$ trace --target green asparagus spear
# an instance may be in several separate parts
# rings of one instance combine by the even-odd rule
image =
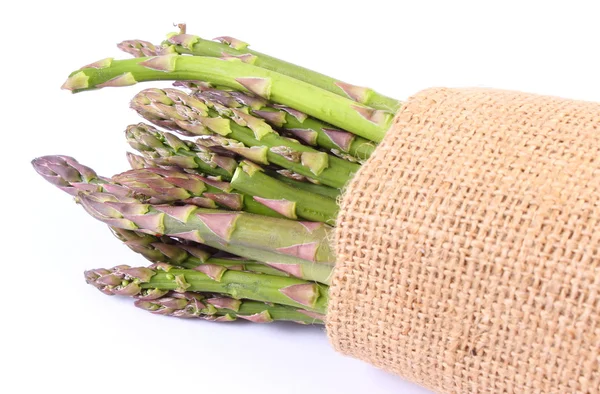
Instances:
[[[201,265],[211,265],[222,266],[228,269],[282,276],[288,276],[289,274],[277,268],[278,264],[269,265],[231,255],[222,256],[220,252],[215,253],[203,245],[177,240],[166,236],[158,237],[148,234],[117,228],[111,228],[114,235],[133,251],[140,254],[153,263],[163,262],[183,268],[193,269]]]
[[[205,292],[222,294],[237,299],[246,299],[285,305],[310,311],[325,315],[328,299],[328,287],[301,279],[229,270],[223,267],[220,271],[208,274],[197,270],[179,269],[166,264],[157,264],[147,268],[143,267],[133,268],[123,265],[109,269],[93,269],[85,272],[86,282],[94,286],[104,293],[111,295],[144,296],[142,289],[155,290],[151,298],[165,290],[179,292]]]
[[[109,87],[128,86],[144,81],[165,80],[203,80],[213,84],[226,86],[233,89],[251,92],[274,102],[294,108],[323,121],[370,140],[380,142],[391,124],[393,114],[369,107],[307,83],[282,74],[245,63],[237,59],[223,59],[208,57],[172,55],[145,57],[124,60],[102,59],[72,73],[62,87],[73,92]]]
[[[248,300],[238,300],[233,298],[203,293],[186,292],[180,293],[169,291],[165,295],[149,300],[139,299],[134,302],[135,306],[155,314],[185,318],[200,318],[211,321],[226,322],[235,320],[239,318],[257,323],[269,323],[275,321],[291,321],[301,324],[323,324],[325,316],[319,313],[277,304],[260,302]]]

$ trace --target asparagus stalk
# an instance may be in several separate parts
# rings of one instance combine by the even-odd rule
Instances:
[[[45,156],[32,160],[33,168],[48,181],[54,184],[64,191],[74,196],[81,192],[88,192],[97,191],[117,194],[123,196],[132,197],[155,204],[176,202],[196,205],[205,208],[216,208],[221,207],[237,211],[241,210],[262,215],[276,217],[285,217],[266,205],[255,200],[250,196],[239,193],[232,193],[233,188],[229,183],[171,169],[148,168],[129,171],[116,175],[112,178],[100,177],[91,168],[82,165],[73,158],[66,156]]]
[[[167,80],[201,80],[235,89],[254,93],[261,97],[296,109],[323,121],[375,142],[380,142],[391,124],[392,116],[389,112],[374,109],[307,83],[282,74],[245,63],[238,59],[226,60],[217,58],[194,56],[183,56],[171,54],[153,57],[143,57],[125,60],[102,59],[73,72],[62,87],[75,93],[87,90],[109,87],[128,86],[144,81]]]
[[[322,222],[333,225],[338,213],[338,207],[336,201],[330,198],[295,188],[265,174],[260,167],[248,162],[242,162],[241,166],[237,169],[232,179],[231,184],[235,189],[253,196],[255,200],[265,205],[286,217],[295,219],[299,216],[305,219],[317,222]]]
[[[194,171],[220,177],[224,180],[230,181],[235,170],[224,174],[221,170],[216,170],[209,165],[204,165],[205,161],[204,156],[213,154],[209,147],[200,144],[182,140],[173,134],[159,131],[151,126],[142,123],[135,125],[130,125],[126,131],[126,138],[131,147],[143,154],[144,158],[129,154],[128,159],[133,168],[154,167],[181,168],[190,171]],[[336,199],[339,195],[339,190],[326,186],[291,180],[287,177],[270,171],[269,175],[296,188]]]
[[[49,155],[34,159],[31,163],[37,173],[50,183],[69,194],[75,196],[80,192],[105,191],[103,186],[109,183],[105,178],[99,177],[93,169],[81,164],[75,159],[71,157],[62,155]],[[130,191],[116,186],[111,192],[126,196],[131,195]]]
[[[322,223],[304,222],[268,217],[246,213],[199,208],[192,205],[175,206],[144,204],[135,199],[106,193],[92,192],[78,195],[79,202],[90,215],[110,226],[152,234],[160,234],[201,243],[233,254],[266,263],[276,263],[278,268],[295,276],[328,284],[335,258],[329,244],[332,235],[330,227]]]
[[[265,263],[261,263],[251,260],[241,258],[234,256],[219,256],[219,253],[213,253],[207,248],[199,244],[177,240],[166,236],[160,237],[134,231],[117,228],[111,228],[114,235],[133,251],[140,254],[153,263],[165,262],[171,265],[184,268],[193,269],[203,265],[216,266],[221,266],[233,270],[237,270],[281,276],[288,276],[289,274],[276,268],[277,264],[271,266]],[[208,270],[214,270],[214,267],[209,267]]]
[[[290,306],[325,315],[328,299],[328,287],[323,285],[295,278],[259,274],[223,269],[217,274],[210,275],[196,270],[178,269],[166,264],[158,264],[148,268],[142,267],[133,268],[123,265],[109,269],[93,269],[85,272],[86,282],[94,286],[104,293],[111,295],[144,296],[143,289],[149,290],[151,299],[165,290],[181,293],[186,292],[201,292],[218,293],[237,299],[246,299]]]
[[[130,106],[149,121],[175,131],[182,131],[187,135],[213,135],[226,137],[229,142],[226,148],[260,164],[275,164],[314,179],[329,186],[340,188],[344,186],[359,169],[358,165],[313,149],[291,139],[282,137],[277,133],[264,121],[236,109],[230,109],[217,104],[203,97],[201,101],[181,91],[174,89],[146,89],[135,96]],[[230,118],[236,122],[231,122]]]
[[[150,300],[139,299],[134,302],[135,306],[155,314],[185,318],[200,318],[211,321],[233,321],[239,318],[257,323],[269,323],[275,321],[291,321],[301,324],[323,324],[325,316],[318,313],[282,305],[248,300],[239,300],[224,296],[189,292],[179,293],[171,291],[160,297]]]
[[[362,161],[368,159],[373,152],[376,146],[373,142],[342,130],[336,129],[332,126],[311,117],[299,111],[280,105],[272,105],[266,100],[236,91],[229,91],[213,88],[199,87],[192,83],[184,83],[194,91],[194,95],[202,99],[216,102],[224,106],[237,109],[265,119],[269,124],[282,130],[309,145],[322,147],[341,157],[348,158],[348,154],[356,160]]]
[[[311,84],[325,90],[377,109],[393,112],[397,111],[401,105],[399,101],[376,92],[368,88],[351,85],[319,73],[247,48],[249,44],[231,37],[219,37],[212,41],[206,40],[194,35],[187,34],[183,32],[179,34],[171,33],[163,44],[178,53],[200,56],[220,57],[226,59],[236,58],[242,61],[265,69],[274,71]]]
[[[113,181],[133,191],[138,195],[149,197],[147,201],[151,203],[184,203],[191,204],[206,208],[215,208],[219,206],[236,211],[244,211],[256,214],[275,217],[285,217],[275,210],[257,200],[250,194],[239,193],[239,189],[235,190],[231,183],[174,170],[155,168],[133,169],[112,177]]]

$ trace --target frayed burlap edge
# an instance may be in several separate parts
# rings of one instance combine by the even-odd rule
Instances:
[[[327,330],[333,348],[442,393],[599,393],[600,379],[600,104],[503,91],[479,89],[432,89],[419,93],[408,101],[396,117],[388,135],[347,188],[343,198],[334,241],[338,258],[330,290]]]

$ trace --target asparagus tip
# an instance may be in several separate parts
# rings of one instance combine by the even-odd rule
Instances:
[[[79,71],[72,75],[65,81],[61,87],[61,89],[68,90],[72,92],[82,89],[88,88],[89,84],[89,77],[83,71]]]

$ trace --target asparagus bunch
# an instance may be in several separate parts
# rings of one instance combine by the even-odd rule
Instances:
[[[262,262],[299,277],[327,283],[331,271],[332,253],[327,242],[330,227],[321,223],[295,221],[246,213],[199,207],[193,204],[177,205],[151,204],[148,196],[157,190],[144,187],[145,194],[140,195],[130,188],[104,181],[88,167],[80,165],[75,159],[62,156],[50,156],[33,160],[34,168],[46,179],[72,194],[77,194],[77,199],[89,214],[113,227],[156,235],[166,235],[211,246],[217,249]],[[172,196],[171,188],[158,189],[163,195]],[[116,186],[116,194],[105,188],[110,185]]]
[[[199,139],[196,143],[183,140],[168,132],[162,132],[147,124],[142,123],[135,125],[130,125],[126,131],[126,138],[129,145],[144,157],[128,154],[128,159],[132,168],[157,167],[172,169],[180,168],[189,173],[207,174],[228,181],[232,180],[235,169],[239,162],[233,166],[228,165],[228,172],[223,172],[224,166],[219,169],[214,163],[217,159],[221,162],[225,156],[216,155],[215,150],[228,152],[224,149],[219,149],[218,145],[208,143]],[[331,187],[305,182],[305,178],[285,170],[270,170],[265,167],[265,173],[278,180],[301,190],[335,199],[339,197],[340,191]],[[206,160],[207,154],[210,159]]]
[[[156,127],[142,123],[128,126],[125,133],[128,144],[140,154],[126,154],[132,169],[110,177],[103,177],[69,156],[46,156],[33,161],[34,168],[43,178],[71,195],[93,217],[107,224],[119,240],[152,263],[149,267],[118,266],[111,269],[96,269],[85,272],[86,281],[105,293],[135,297],[135,305],[156,314],[221,321],[240,318],[256,322],[283,320],[320,324],[324,322],[328,296],[328,285],[335,259],[330,242],[338,210],[337,197],[382,139],[401,103],[363,87],[354,86],[249,49],[244,42],[225,36],[210,42],[186,33],[184,24],[159,45],[140,40],[127,40],[117,46],[135,57],[128,60],[102,59],[73,72],[62,87],[73,92],[109,87],[128,86],[144,81],[169,80],[188,90],[148,88],[140,92],[131,100],[130,107]],[[156,126],[181,134],[181,138]]]
[[[300,182],[284,182],[265,173],[261,167],[247,160],[234,161],[237,165],[232,175],[220,175],[221,179],[227,179],[231,183],[221,182],[214,184],[224,190],[233,189],[248,196],[245,200],[247,204],[263,205],[285,217],[295,219],[299,217],[310,220],[333,224],[337,215],[338,208],[335,200],[328,196],[313,193],[312,189],[329,190],[322,187],[306,190],[306,186]],[[149,159],[155,159],[156,165],[175,164],[190,170],[196,170],[200,167],[197,164],[198,160],[190,150],[214,150],[221,146],[218,141],[213,139],[179,145],[180,139],[175,140],[169,133],[160,133],[155,129],[143,124],[128,126],[127,135],[130,145],[137,149]]]
[[[360,162],[368,159],[375,149],[376,144],[368,140],[334,127],[287,106],[271,103],[264,99],[250,94],[223,88],[217,88],[204,84],[187,81],[185,82],[177,82],[176,85],[190,89],[194,96],[202,101],[213,102],[230,109],[234,114],[250,114],[263,119],[271,125],[286,135],[301,141],[310,146],[317,147],[349,161]]]
[[[194,97],[176,89],[146,89],[135,96],[130,106],[147,120],[165,128],[187,135],[213,136],[213,140],[220,141],[220,145],[226,150],[233,152],[259,164],[273,164],[314,179],[319,182],[334,187],[342,187],[358,169],[358,165],[312,148],[292,139],[282,137],[263,120],[235,108],[224,107],[205,96]]]

